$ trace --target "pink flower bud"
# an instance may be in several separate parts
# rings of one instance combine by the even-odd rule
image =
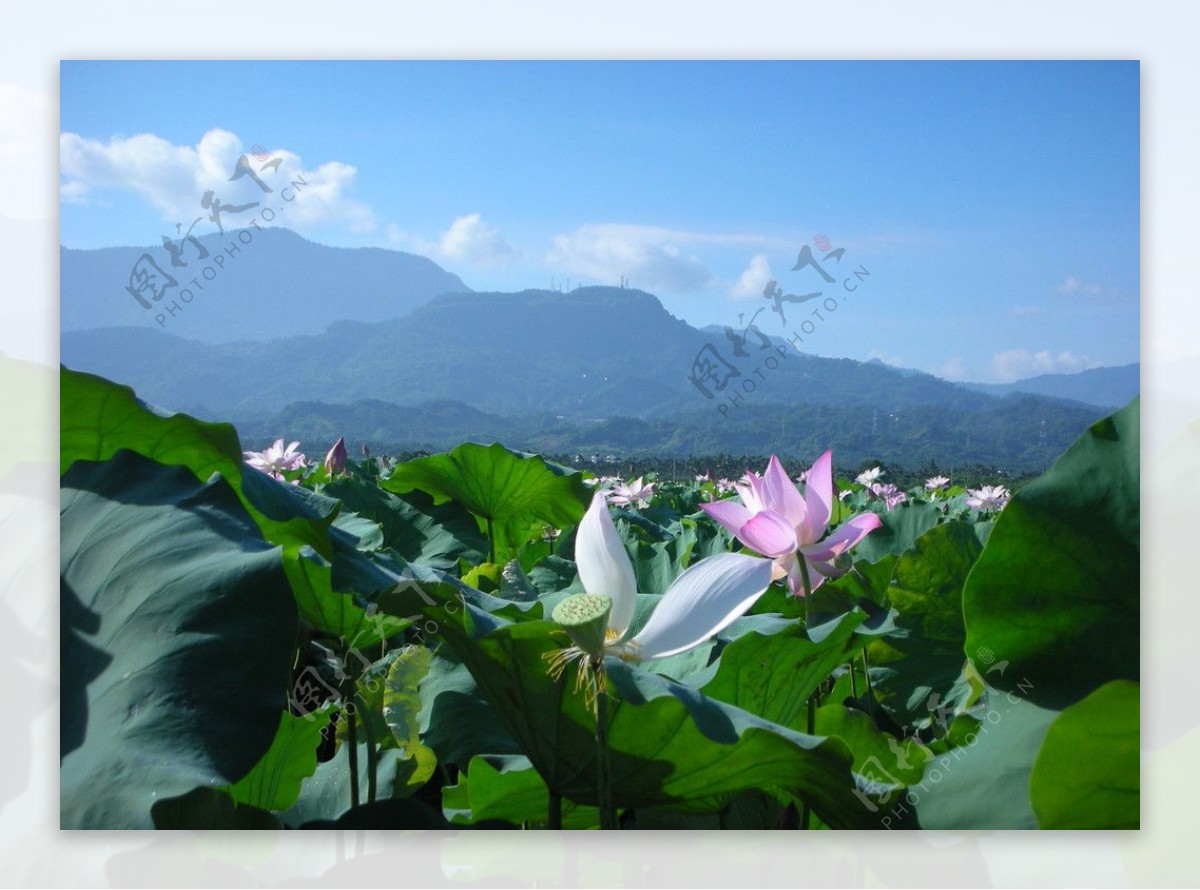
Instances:
[[[331,448],[325,457],[324,466],[326,470],[331,477],[343,472],[347,459],[347,452],[344,441],[344,437],[340,437],[337,441]]]

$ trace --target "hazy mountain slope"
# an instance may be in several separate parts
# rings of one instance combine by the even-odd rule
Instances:
[[[180,258],[188,266],[175,268],[167,251],[159,245],[81,250],[60,247],[60,295],[62,332],[131,324],[193,340],[215,343],[246,339],[259,340],[324,331],[331,319],[341,318],[373,322],[396,318],[440,293],[469,291],[462,281],[425,257],[379,248],[342,248],[319,245],[283,228],[228,230],[197,239],[210,256],[199,261],[195,247],[186,244]],[[133,267],[145,253],[177,283],[157,302],[145,295],[152,308],[144,309],[126,289]],[[190,303],[180,298],[184,287],[193,291]],[[182,307],[173,317],[167,309],[172,302]]]
[[[1074,374],[1048,374],[1020,380],[1007,384],[961,383],[965,388],[996,395],[1004,395],[1012,393],[1026,393],[1073,400],[1106,408],[1116,408],[1124,405],[1140,391],[1140,364],[1135,363],[1127,365],[1092,369]]]
[[[640,291],[591,286],[565,294],[551,291],[451,294],[438,297],[402,318],[375,324],[339,321],[322,334],[281,338],[263,343],[242,342],[178,348],[178,342],[150,329],[65,332],[60,340],[65,364],[134,385],[144,397],[162,405],[203,406],[220,415],[270,413],[299,399],[338,403],[378,398],[399,404],[451,399],[498,415],[547,413],[582,422],[618,415],[649,417],[686,410],[735,413],[750,404],[787,403],[854,405],[890,413],[929,403],[970,411],[982,404],[980,395],[925,374],[905,375],[881,365],[803,355],[788,347],[758,351],[751,344],[747,358],[734,358],[726,340],[697,330],[669,314],[654,296]],[[741,371],[709,400],[689,381],[695,357],[709,343]]]

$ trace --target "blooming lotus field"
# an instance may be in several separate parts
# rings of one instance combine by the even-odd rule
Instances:
[[[939,476],[903,491],[876,471],[838,478],[835,449],[792,467],[769,455],[739,479],[600,478],[497,445],[472,444],[403,462],[379,456],[350,459],[343,443],[277,442],[260,452],[244,447],[232,426],[157,413],[111,381],[63,369],[61,381],[62,653],[61,825],[72,828],[706,828],[773,829],[1133,828],[1139,825],[1139,523],[1138,402],[1095,424],[1044,473],[1014,493],[995,486],[966,490]]]

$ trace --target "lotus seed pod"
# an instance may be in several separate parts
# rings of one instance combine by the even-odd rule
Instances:
[[[603,653],[612,603],[612,598],[602,594],[580,593],[566,598],[555,607],[551,616],[552,620],[564,629],[579,648],[591,656],[597,656]]]

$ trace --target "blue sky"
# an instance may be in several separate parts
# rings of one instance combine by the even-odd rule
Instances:
[[[628,281],[659,296],[670,312],[696,325],[735,324],[755,313],[763,331],[782,336],[810,311],[790,307],[785,327],[762,294],[767,277],[791,295],[833,290],[810,269],[792,272],[799,249],[821,234],[846,253],[829,271],[865,267],[872,275],[806,341],[805,348],[822,355],[881,359],[955,379],[1000,380],[1139,360],[1139,67],[1137,62],[506,62],[63,62],[61,69],[61,241],[70,248],[150,244],[199,213],[199,194],[211,187],[228,203],[251,195],[251,182],[226,183],[238,155],[259,144],[312,184],[276,221],[318,242],[344,246],[383,246],[427,255],[480,291]]]

